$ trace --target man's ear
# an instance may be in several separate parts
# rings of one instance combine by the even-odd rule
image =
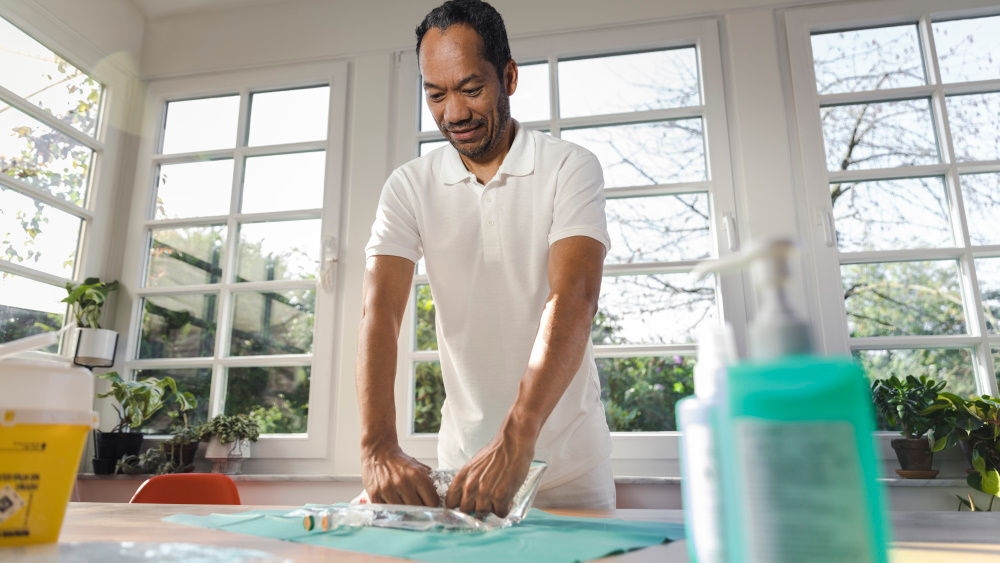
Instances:
[[[504,87],[508,96],[512,95],[516,90],[518,79],[518,68],[516,62],[512,59],[506,63],[504,70]]]

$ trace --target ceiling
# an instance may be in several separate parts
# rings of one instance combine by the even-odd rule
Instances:
[[[286,2],[300,2],[304,0],[130,0],[147,20],[179,14],[189,14],[201,12],[218,11],[230,9]]]

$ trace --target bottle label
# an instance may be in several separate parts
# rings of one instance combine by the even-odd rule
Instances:
[[[860,459],[855,443],[854,427],[846,421],[791,422],[744,419],[735,424],[740,472],[739,485],[735,492],[742,497],[742,516],[747,561],[772,563],[808,561],[812,563],[870,561],[872,556],[872,540]]]

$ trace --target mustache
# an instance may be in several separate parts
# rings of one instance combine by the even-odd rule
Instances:
[[[472,118],[457,122],[447,122],[442,124],[445,131],[451,132],[455,130],[466,130],[486,124],[486,121],[482,119],[470,119]]]

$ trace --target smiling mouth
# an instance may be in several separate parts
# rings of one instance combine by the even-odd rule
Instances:
[[[478,124],[470,128],[460,129],[448,129],[449,134],[455,141],[468,141],[477,135],[481,127],[482,126]]]

